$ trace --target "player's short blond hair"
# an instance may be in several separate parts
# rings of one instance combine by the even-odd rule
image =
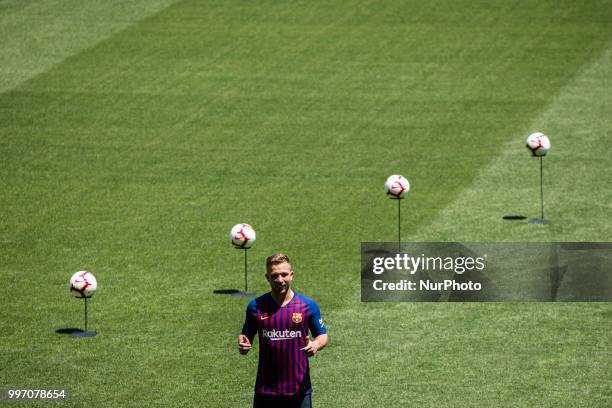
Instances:
[[[271,270],[272,266],[284,263],[288,263],[291,267],[291,262],[289,258],[286,254],[282,253],[277,253],[270,256],[266,259],[266,269],[268,272]]]

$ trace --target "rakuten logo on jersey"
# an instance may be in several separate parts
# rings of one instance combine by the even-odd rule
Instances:
[[[302,337],[301,331],[294,331],[286,329],[287,330],[267,330],[263,329],[262,332],[263,338],[267,338],[273,341],[284,340],[288,340]]]

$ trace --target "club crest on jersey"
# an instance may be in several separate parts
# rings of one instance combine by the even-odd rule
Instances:
[[[292,316],[292,322],[298,324],[296,323],[301,323],[303,319],[302,314],[303,313],[293,313]]]

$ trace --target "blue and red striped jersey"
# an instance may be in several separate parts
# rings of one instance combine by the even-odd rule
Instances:
[[[306,353],[300,349],[307,345],[309,331],[316,337],[327,332],[322,319],[319,307],[313,300],[294,291],[294,296],[290,302],[284,306],[280,306],[272,297],[270,293],[265,294],[251,301],[247,307],[245,320],[242,331],[253,343],[254,335],[258,332],[259,346],[259,360],[255,390],[256,394],[272,395],[276,396],[307,395],[312,391],[309,372],[309,362]]]

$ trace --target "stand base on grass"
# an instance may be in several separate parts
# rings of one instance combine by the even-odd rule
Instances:
[[[530,219],[528,222],[531,224],[539,224],[543,225],[551,223],[550,222],[550,221],[546,219]]]
[[[77,337],[94,337],[98,334],[95,332],[78,330],[76,330],[72,332],[71,331],[70,336]]]
[[[236,293],[231,293],[231,296],[238,297],[255,297],[256,294],[253,292],[234,292]]]

